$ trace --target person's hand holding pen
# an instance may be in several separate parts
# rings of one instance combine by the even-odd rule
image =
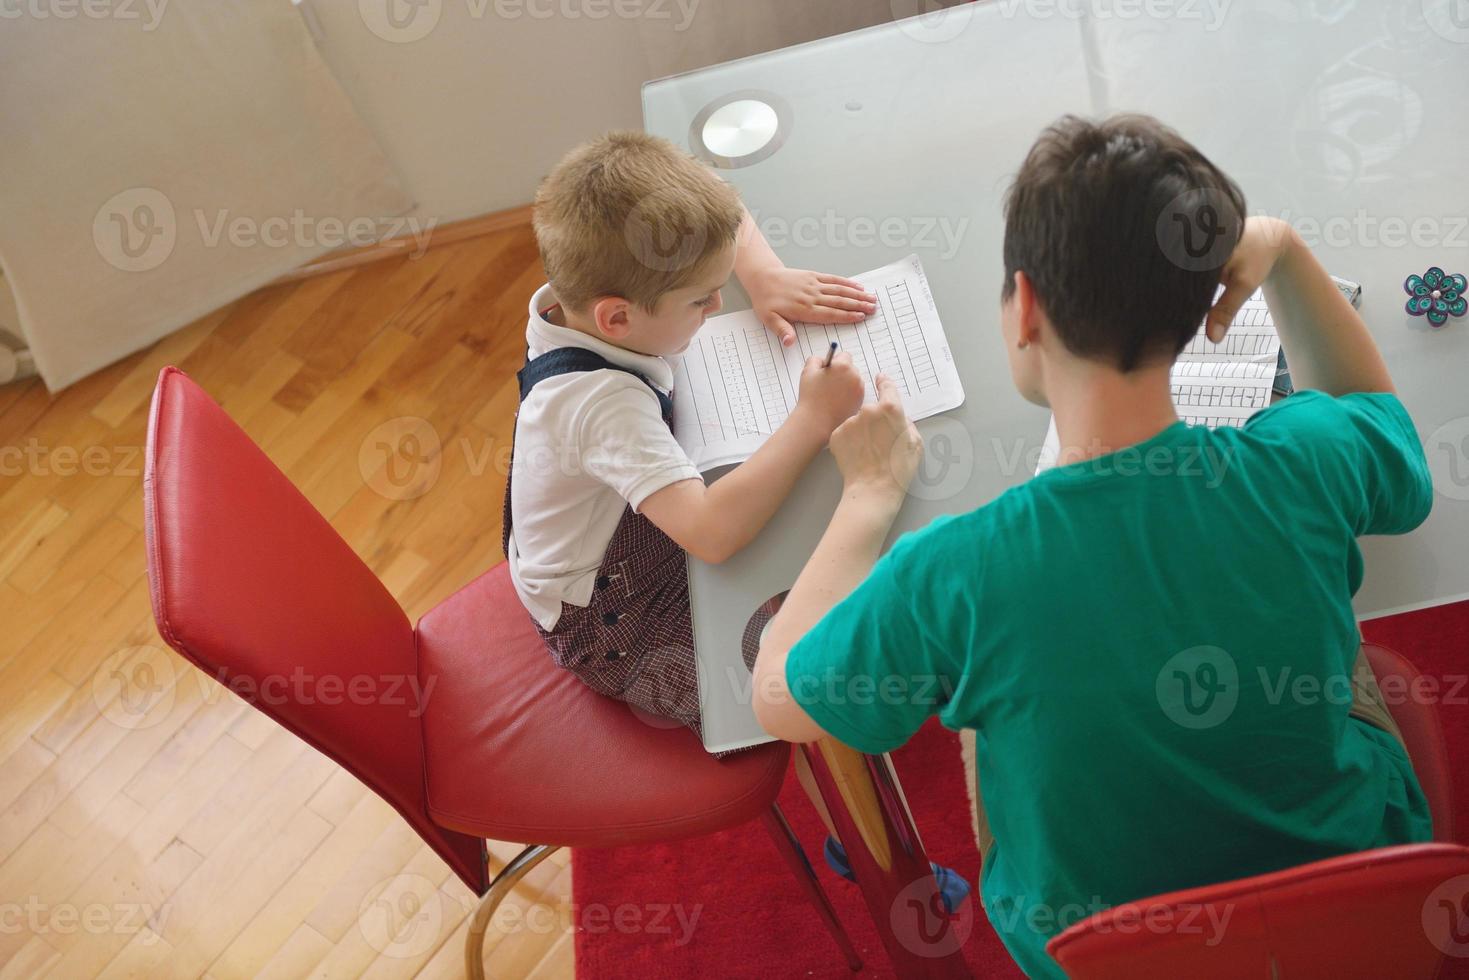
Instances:
[[[838,345],[833,341],[825,356],[813,355],[806,360],[801,375],[798,400],[793,416],[803,419],[819,431],[823,439],[860,408],[864,399],[863,381],[848,353],[838,351]]]

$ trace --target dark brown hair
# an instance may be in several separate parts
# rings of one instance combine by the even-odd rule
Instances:
[[[1199,329],[1215,297],[1221,270],[1242,234],[1246,204],[1238,186],[1178,133],[1150,116],[1120,115],[1095,123],[1068,114],[1047,128],[1032,147],[1005,199],[1004,299],[1013,295],[1015,271],[1025,272],[1060,339],[1077,356],[1103,361],[1124,372],[1157,358],[1174,359]]]

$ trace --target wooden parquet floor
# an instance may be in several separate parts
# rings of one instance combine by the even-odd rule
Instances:
[[[499,541],[504,448],[509,445],[526,305],[543,274],[528,225],[395,259],[263,289],[51,397],[36,380],[0,387],[0,980],[21,977],[461,977],[463,938],[475,898],[391,809],[350,775],[165,648],[152,622],[144,560],[141,476],[148,404],[159,368],[175,363],[219,401],[385,582],[413,619],[502,557]],[[489,932],[487,966],[493,977],[572,977],[569,858],[561,851],[527,880]],[[435,474],[404,484],[383,446],[381,425],[406,416],[424,419],[442,446]],[[161,682],[141,709],[121,679],[141,663],[160,665]],[[492,843],[492,872],[520,848]]]

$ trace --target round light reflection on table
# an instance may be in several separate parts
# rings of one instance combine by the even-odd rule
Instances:
[[[732,158],[745,156],[763,149],[776,134],[779,120],[775,109],[767,103],[751,99],[743,99],[727,104],[715,111],[704,124],[702,134],[705,146],[718,155]]]
[[[780,147],[789,133],[791,114],[787,102],[772,93],[747,91],[726,95],[707,105],[695,118],[690,129],[690,146],[696,155],[717,167],[731,169],[750,165],[773,155]]]

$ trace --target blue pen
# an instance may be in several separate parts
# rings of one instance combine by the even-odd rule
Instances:
[[[838,348],[838,344],[836,341],[832,341],[826,358],[823,364],[823,368],[829,367],[833,357]]]

